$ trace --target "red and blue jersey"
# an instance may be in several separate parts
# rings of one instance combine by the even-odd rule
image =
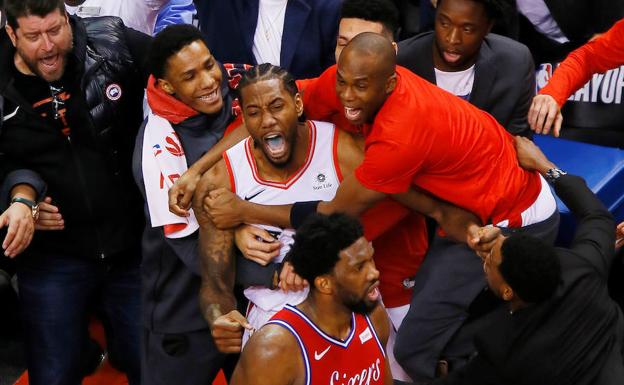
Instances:
[[[339,340],[326,334],[301,311],[295,307],[287,305],[273,317],[268,323],[280,325],[290,331],[294,336],[300,348],[305,369],[305,385],[340,385],[355,384],[380,385],[384,383],[385,367],[385,351],[378,338],[372,323],[367,316],[353,313],[351,323],[351,330],[346,340]]]

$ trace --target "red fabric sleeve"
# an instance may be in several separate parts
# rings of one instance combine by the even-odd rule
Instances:
[[[406,192],[410,188],[414,176],[422,164],[423,158],[417,155],[418,152],[408,146],[398,144],[388,141],[379,140],[366,145],[365,153],[365,157],[361,165],[355,171],[355,175],[359,182],[365,187],[369,189],[389,194],[400,193]]]
[[[565,103],[569,96],[590,80],[594,73],[602,73],[608,70],[624,64],[624,18],[616,23],[613,27],[604,34],[582,46],[571,53],[560,65],[555,71],[552,77],[544,88],[540,90],[540,94],[547,94],[553,97],[561,107]]]

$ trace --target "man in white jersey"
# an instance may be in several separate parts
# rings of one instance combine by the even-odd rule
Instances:
[[[198,189],[197,197],[203,197],[207,191],[220,187],[229,188],[243,199],[264,204],[284,204],[303,199],[316,200],[331,200],[342,178],[343,173],[350,174],[362,159],[362,153],[349,134],[337,129],[330,123],[301,120],[303,104],[292,76],[282,68],[267,63],[251,68],[238,85],[245,124],[251,135],[224,153],[222,158],[203,178]],[[216,230],[202,209],[198,207],[200,227],[200,254],[202,258],[203,281],[200,298],[203,313],[213,328],[213,334],[218,333],[214,327],[217,320],[217,329],[227,317],[216,320],[223,314],[235,309],[235,299],[231,289],[234,275],[232,252],[234,244],[231,232]],[[247,315],[251,328],[257,329],[286,304],[297,305],[307,297],[307,290],[293,291],[272,290],[266,287],[255,286],[246,288],[245,295],[250,301],[250,308]],[[273,261],[281,263],[292,242],[293,230],[261,225],[282,244],[280,253]],[[236,348],[240,350],[240,342],[236,342]],[[221,344],[222,351],[230,351]],[[250,334],[245,333],[245,342]],[[230,263],[222,263],[226,259]]]

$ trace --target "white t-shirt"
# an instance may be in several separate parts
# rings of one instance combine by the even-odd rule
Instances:
[[[169,0],[87,0],[79,6],[66,6],[68,13],[77,15],[81,17],[116,16],[121,18],[126,26],[150,35],[152,35],[156,20],[161,8],[167,4]]]
[[[442,71],[434,68],[435,72],[437,86],[463,99],[468,100],[470,96],[473,86],[475,65],[473,65],[467,69],[462,71],[450,72]]]
[[[519,12],[525,16],[533,25],[536,29],[538,31],[549,38],[562,44],[569,41],[566,36],[565,36],[552,16],[544,0],[517,0],[517,5]]]
[[[254,36],[254,41],[252,51],[258,64],[269,63],[280,66],[280,57],[282,38],[286,8],[288,0],[259,0],[259,10],[257,24]]]

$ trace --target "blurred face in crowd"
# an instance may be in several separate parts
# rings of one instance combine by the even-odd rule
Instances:
[[[396,85],[396,75],[390,75],[382,58],[372,55],[362,54],[348,47],[343,52],[340,58],[337,69],[336,92],[344,108],[345,117],[354,125],[359,125],[373,122],[376,114]]]
[[[471,0],[443,0],[438,3],[435,19],[435,43],[433,47],[433,56],[435,68],[442,71],[451,72],[465,70],[475,63],[483,40],[491,28],[493,23],[489,18],[482,3]]]
[[[158,84],[163,90],[197,111],[209,115],[218,113],[223,108],[223,101],[221,91],[222,72],[219,66],[202,40],[197,40],[185,46],[167,60],[164,79],[158,79]]]
[[[57,9],[43,17],[33,15],[23,16],[16,19],[18,26],[15,30],[7,24],[6,31],[17,51],[14,60],[16,66],[20,72],[27,74],[33,74],[49,82],[56,81],[60,79],[64,73],[67,62],[67,57],[73,46],[73,39],[71,27],[66,13]]]
[[[294,152],[296,144],[298,125],[298,118],[303,114],[303,103],[299,94],[293,95],[286,90],[281,79],[274,78],[266,80],[261,80],[246,86],[241,90],[243,114],[244,122],[256,148],[260,148],[268,161],[276,167],[287,166]]]
[[[334,268],[332,273],[335,290],[336,295],[343,305],[352,311],[362,314],[368,314],[376,307],[380,299],[379,284],[379,272],[376,268],[373,258],[374,250],[371,243],[363,237],[362,237],[345,249],[340,251],[339,256],[340,257]]]
[[[338,62],[340,54],[347,44],[357,35],[363,32],[371,32],[380,34],[384,34],[384,28],[382,24],[378,22],[374,22],[362,19],[354,18],[344,18],[340,20],[338,34],[337,43],[335,51],[335,59],[337,64]]]

